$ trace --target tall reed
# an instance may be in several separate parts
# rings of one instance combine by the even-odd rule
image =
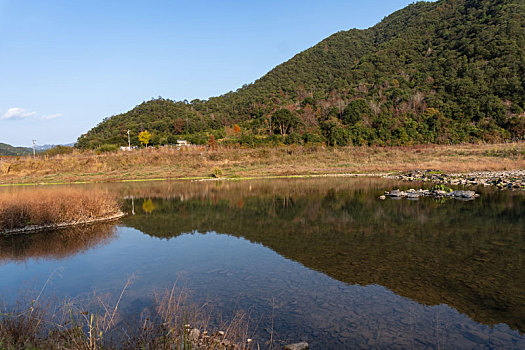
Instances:
[[[0,231],[21,228],[31,225],[49,225],[65,223],[77,223],[106,217],[117,214],[120,210],[119,205],[115,197],[108,192],[100,190],[88,190],[77,188],[51,187],[47,188],[37,188],[21,191],[0,191]]]

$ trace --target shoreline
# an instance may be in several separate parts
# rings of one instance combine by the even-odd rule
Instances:
[[[39,225],[33,225],[27,226],[20,228],[4,230],[0,231],[0,237],[7,237],[11,236],[37,232],[50,229],[55,230],[73,227],[77,226],[88,225],[96,223],[110,221],[120,219],[126,215],[124,212],[120,211],[118,213],[108,216],[99,218],[95,218],[87,220],[83,220],[72,222],[68,222],[55,224]]]
[[[237,177],[238,176],[216,177],[211,176],[207,177],[202,176],[194,177],[182,177],[150,178],[125,179],[93,181],[54,182],[11,183],[6,183],[0,184],[0,188],[23,186],[46,186],[69,185],[96,184],[124,183],[145,182],[178,181],[204,182],[209,181],[233,181],[256,180],[274,179],[315,178],[340,177],[383,177],[391,175],[394,176],[392,172],[388,173],[384,172],[379,172],[377,173],[334,173],[312,174],[278,175],[260,175]]]
[[[427,182],[457,186],[493,186],[502,189],[521,189],[525,190],[525,170],[520,169],[516,170],[488,171],[457,173],[446,173],[439,170],[417,170],[407,171],[367,173],[334,173],[312,174],[277,175],[259,175],[238,177],[234,176],[215,177],[211,176],[207,177],[182,177],[150,178],[125,179],[96,181],[62,182],[54,182],[14,183],[0,184],[0,187],[35,186],[98,184],[145,182],[178,181],[204,182],[219,181],[236,181],[259,180],[284,179],[332,178],[353,177],[378,177],[387,179],[398,180],[409,182]]]

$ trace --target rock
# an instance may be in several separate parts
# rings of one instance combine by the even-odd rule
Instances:
[[[467,199],[474,198],[476,195],[477,194],[473,191],[464,191],[458,190],[460,191],[454,191],[449,194],[449,196],[456,198],[462,198]]]
[[[298,343],[286,345],[283,348],[283,350],[305,350],[309,349],[309,346],[307,342],[301,342],[299,343]]]
[[[410,192],[407,194],[407,198],[410,199],[415,200],[419,199],[420,195],[418,192]]]
[[[195,342],[199,339],[200,335],[200,331],[198,329],[194,328],[189,333],[189,339],[194,342]]]
[[[405,197],[406,195],[406,193],[402,191],[398,190],[393,190],[387,194],[389,195],[387,196],[394,197]]]
[[[480,196],[473,191],[460,190],[449,192],[441,190],[429,190],[419,189],[417,190],[411,189],[405,192],[398,189],[390,192],[384,192],[387,194],[379,197],[382,200],[386,199],[387,195],[392,200],[401,200],[406,197],[409,200],[417,200],[422,197],[447,198],[453,198],[459,200],[471,200]]]
[[[399,175],[388,175],[384,177],[398,179],[409,181],[415,181],[432,182],[440,184],[462,185],[475,186],[495,186],[502,190],[507,189],[516,190],[525,188],[525,170],[493,172],[478,172],[466,174],[457,173],[455,174],[444,174],[435,170],[427,170],[423,171],[416,170]],[[460,198],[463,199],[470,199],[468,198]],[[391,198],[395,198],[393,195]]]

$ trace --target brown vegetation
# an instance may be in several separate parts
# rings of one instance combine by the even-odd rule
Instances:
[[[89,191],[78,188],[33,188],[29,191],[0,191],[0,232],[21,228],[32,225],[43,226],[69,223],[67,224],[81,223],[112,216],[120,212],[119,204],[113,195],[106,191],[94,190]]]
[[[100,154],[90,151],[86,151],[46,158],[18,157],[5,157],[0,160],[0,183],[34,183],[115,181],[137,179],[171,179],[193,177],[209,177],[215,173],[214,169],[219,169],[224,177],[247,177],[256,176],[355,173],[377,173],[403,171],[418,169],[437,169],[447,172],[461,172],[507,170],[521,169],[525,168],[525,142],[502,144],[473,144],[448,146],[426,145],[399,147],[353,147],[293,146],[249,148],[210,147],[200,146],[178,148],[172,147],[151,148],[127,152],[115,152]]]
[[[66,300],[57,304],[40,300],[40,294],[29,302],[18,302],[15,306],[0,308],[0,348],[8,350],[29,349],[84,349],[88,350],[107,349],[213,349],[223,350],[232,349],[249,349],[252,342],[248,340],[248,321],[244,314],[235,315],[229,322],[221,325],[225,331],[208,332],[210,316],[205,307],[192,304],[188,292],[174,288],[157,293],[151,306],[143,310],[139,319],[132,320],[121,312],[124,294],[131,283],[130,279],[117,299],[110,296],[93,294],[83,299]]]

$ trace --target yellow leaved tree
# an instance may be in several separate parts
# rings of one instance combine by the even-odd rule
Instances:
[[[146,147],[147,147],[151,138],[151,134],[146,130],[144,131],[139,133],[138,137],[141,144],[142,145]]]

